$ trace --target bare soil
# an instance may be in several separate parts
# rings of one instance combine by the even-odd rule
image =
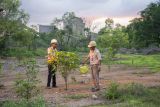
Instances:
[[[53,88],[49,89],[46,88],[47,76],[48,72],[47,70],[47,66],[44,59],[39,58],[37,61],[38,62],[37,67],[38,67],[40,72],[39,71],[38,77],[41,81],[39,85],[37,86],[39,87],[41,91],[41,95],[45,98],[46,102],[52,107],[56,106],[59,107],[60,105],[66,107],[80,107],[85,106],[102,103],[104,102],[104,99],[100,98],[98,95],[99,92],[91,92],[90,88],[92,87],[92,81],[90,73],[85,75],[82,75],[78,72],[73,72],[70,77],[69,80],[69,88],[66,92],[65,88],[64,81],[60,74],[58,72],[57,75],[57,88]],[[108,69],[107,65],[102,65],[100,75],[100,81],[101,91],[102,91],[107,88],[111,81],[113,81],[117,82],[121,84],[125,84],[134,82],[136,83],[140,83],[144,85],[149,87],[160,86],[160,73],[150,73],[150,70],[145,68],[134,68],[122,65],[115,65],[111,67],[111,71],[108,71]],[[17,68],[16,63],[18,63],[19,62],[14,60],[16,59],[6,59],[1,61],[4,65],[3,68],[3,72],[1,76],[0,75],[1,82],[4,86],[4,87],[0,89],[0,101],[10,100],[14,100],[17,99],[16,92],[15,94],[14,87],[14,82],[17,78],[17,75],[20,71],[23,79],[24,74],[23,73],[23,68]],[[73,99],[66,97],[71,95],[86,95],[87,97],[88,98]],[[98,98],[93,100],[92,96],[97,94]],[[76,79],[71,79],[71,78],[75,78]]]

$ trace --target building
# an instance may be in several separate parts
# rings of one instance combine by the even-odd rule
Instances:
[[[51,32],[53,27],[49,25],[40,25],[39,23],[38,28],[38,32],[41,33],[47,33]]]

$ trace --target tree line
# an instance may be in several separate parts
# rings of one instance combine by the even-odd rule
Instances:
[[[72,12],[67,12],[60,18],[55,18],[52,24],[52,31],[48,33],[38,33],[33,29],[26,26],[29,19],[29,15],[24,10],[20,8],[21,4],[20,0],[1,0],[0,3],[0,47],[1,55],[6,55],[10,52],[17,50],[19,50],[14,53],[20,53],[21,51],[30,52],[43,48],[44,49],[48,47],[52,38],[56,38],[58,40],[59,44],[61,50],[80,51],[87,51],[87,43],[91,40],[92,34],[89,28],[84,27],[84,33],[78,33],[79,31],[76,32],[72,29],[74,25],[73,19],[76,18],[82,19],[78,17]],[[140,12],[140,17],[135,19],[131,20],[129,26],[123,26],[119,24],[115,25],[112,19],[108,18],[105,23],[105,27],[100,30],[97,35],[96,40],[102,51],[104,48],[108,48],[112,47],[115,54],[117,50],[122,47],[139,49],[142,48],[147,47],[153,44],[159,47],[160,41],[160,5],[160,1],[156,1],[158,2],[151,3],[143,10]],[[63,29],[58,29],[55,25],[59,23],[60,21],[64,21],[65,25]]]

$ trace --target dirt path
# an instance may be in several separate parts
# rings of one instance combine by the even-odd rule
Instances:
[[[97,94],[90,91],[90,89],[92,86],[91,78],[90,74],[84,75],[79,74],[79,72],[78,72],[71,74],[71,77],[75,77],[77,81],[70,79],[69,82],[69,87],[68,91],[64,90],[64,83],[63,78],[59,75],[61,74],[57,74],[57,82],[58,88],[46,89],[47,71],[47,67],[44,62],[45,62],[44,59],[38,59],[38,65],[40,72],[38,76],[38,78],[42,81],[39,85],[41,92],[42,95],[51,107],[53,106],[57,106],[62,105],[70,107],[80,107],[94,104],[103,103],[104,101],[100,98],[99,98],[95,100],[91,97]],[[133,82],[145,84],[143,85],[148,86],[160,86],[160,73],[152,74],[150,74],[148,69],[139,69],[128,67],[121,65],[112,66],[110,73],[106,65],[102,65],[100,76],[100,80],[101,90],[105,89],[111,81],[115,81],[124,84]],[[0,89],[0,99],[1,101],[11,99],[17,99],[14,89],[13,85],[16,78],[17,78],[16,74],[21,71],[16,71],[17,69],[18,68],[14,69],[15,65],[13,65],[9,70],[9,67],[6,67],[8,65],[5,65],[4,73],[1,79],[2,83],[6,86],[2,89]],[[83,95],[87,96],[86,98],[78,99],[77,100],[66,97],[72,95]],[[14,64],[13,62],[14,60],[8,62],[11,67],[11,62]],[[4,64],[6,63],[5,59],[4,61],[3,60]]]

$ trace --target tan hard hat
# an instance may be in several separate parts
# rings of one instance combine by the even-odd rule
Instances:
[[[56,39],[52,39],[51,42],[51,44],[56,43],[57,45],[57,40]]]
[[[88,46],[89,48],[92,47],[96,46],[96,42],[94,41],[90,41],[89,45]]]

